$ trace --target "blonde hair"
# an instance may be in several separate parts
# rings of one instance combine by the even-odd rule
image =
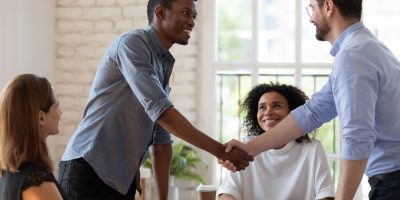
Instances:
[[[13,172],[17,172],[21,165],[27,162],[32,162],[41,166],[51,171],[52,167],[45,140],[40,133],[39,116],[39,112],[42,111],[47,113],[54,102],[52,88],[50,82],[45,78],[30,74],[23,74],[16,77],[4,87],[0,95],[0,169],[4,169]]]

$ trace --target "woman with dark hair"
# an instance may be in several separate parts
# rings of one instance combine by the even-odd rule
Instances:
[[[264,152],[255,157],[253,162],[245,170],[238,172],[227,172],[223,182],[218,192],[220,200],[245,199],[263,200],[268,199],[280,200],[295,199],[333,199],[334,193],[334,188],[328,165],[326,154],[321,144],[318,140],[310,138],[308,133],[294,140],[279,148]],[[244,140],[247,142],[273,127],[289,114],[290,111],[305,103],[308,98],[302,91],[295,87],[282,84],[272,84],[261,84],[252,89],[247,96],[241,106],[240,111],[245,114],[244,123],[247,132],[247,136]]]
[[[58,107],[59,103],[50,83],[47,79],[30,74],[24,74],[16,77],[5,86],[0,95],[0,200],[29,200],[33,199],[48,200],[58,200],[63,199],[61,190],[52,172],[52,164],[45,141],[48,135],[54,135],[59,133],[58,125],[60,120],[61,112]]]

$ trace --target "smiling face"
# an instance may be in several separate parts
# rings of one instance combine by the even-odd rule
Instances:
[[[258,123],[263,130],[266,131],[270,129],[280,122],[283,119],[290,113],[289,106],[289,105],[285,97],[280,94],[276,92],[272,91],[273,92],[268,92],[262,95],[260,99],[259,98],[258,106],[257,119]]]
[[[160,36],[161,40],[166,48],[170,48],[174,43],[184,45],[188,44],[188,42],[195,24],[194,20],[196,19],[197,13],[197,6],[195,1],[191,0],[172,0],[171,3],[171,8],[167,8],[160,5],[156,10],[156,15],[158,19],[157,29]]]

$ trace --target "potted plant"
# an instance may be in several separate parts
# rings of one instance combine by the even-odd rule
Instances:
[[[175,177],[176,179],[189,180],[189,181],[193,180],[205,185],[205,180],[196,172],[196,168],[199,163],[205,166],[206,170],[208,167],[207,163],[202,160],[202,159],[198,157],[197,153],[192,147],[187,145],[182,141],[181,141],[173,146],[173,151],[171,163],[170,175]],[[143,166],[152,169],[152,157],[150,153]]]

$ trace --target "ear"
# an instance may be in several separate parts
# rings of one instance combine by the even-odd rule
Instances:
[[[334,2],[331,0],[326,0],[325,2],[326,6],[325,9],[328,16],[331,16],[333,13],[333,11],[335,8]]]
[[[39,111],[39,124],[40,126],[44,126],[45,124],[45,113],[43,111]]]
[[[156,19],[164,19],[165,14],[164,11],[165,10],[164,6],[163,6],[160,4],[158,4],[155,8],[154,13],[156,17]]]

